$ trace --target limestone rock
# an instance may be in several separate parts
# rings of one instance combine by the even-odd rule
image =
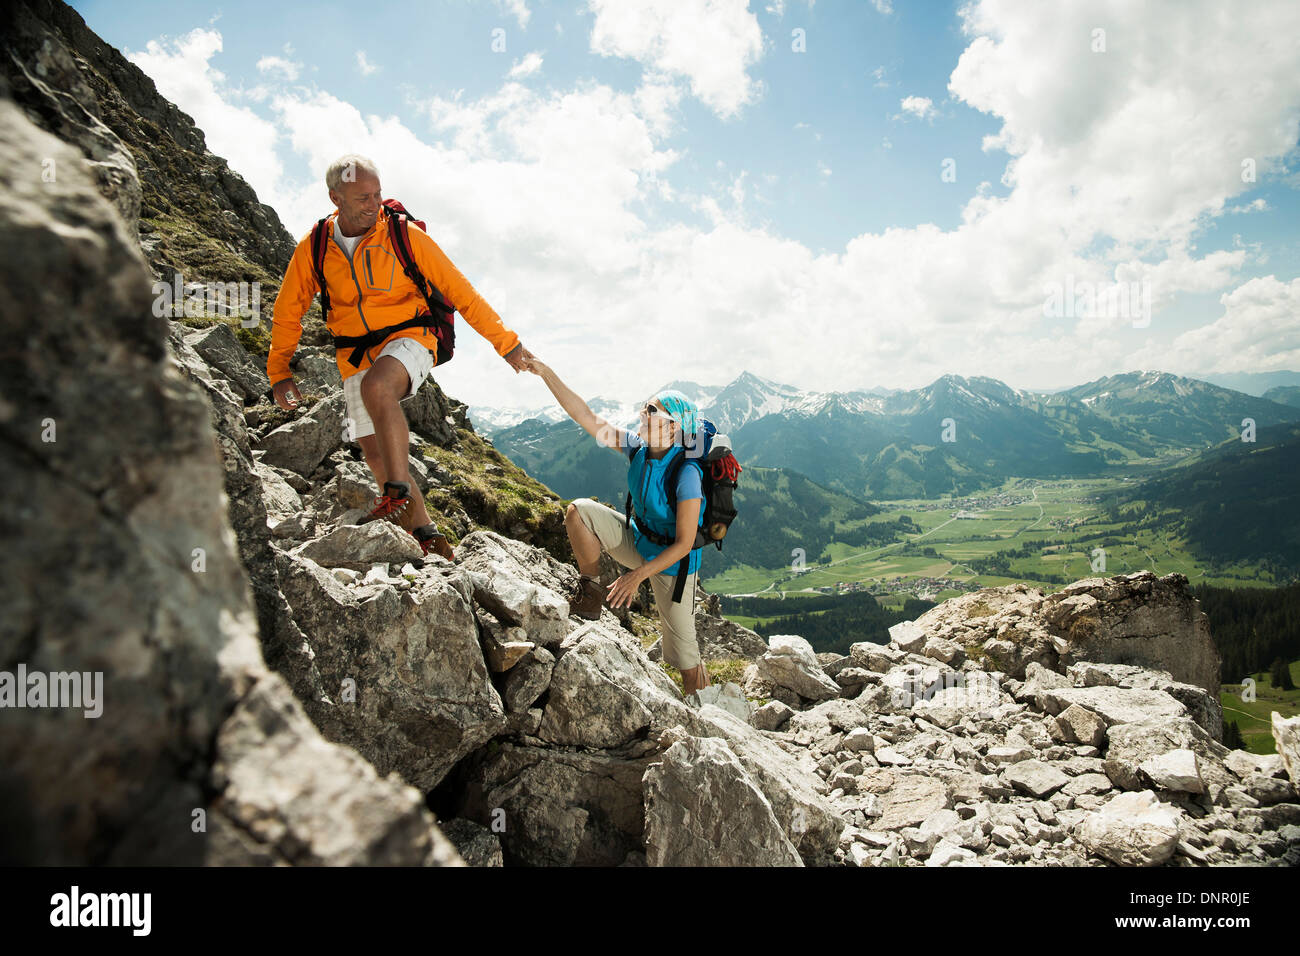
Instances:
[[[910,826],[918,826],[938,810],[948,809],[951,804],[950,794],[941,780],[922,775],[894,772],[891,786],[881,795],[882,815],[873,821],[870,828],[874,830],[898,830]]]
[[[773,807],[723,740],[711,737],[697,738],[682,734],[664,753],[660,761],[649,766],[644,779],[646,824],[645,833],[647,864],[653,866],[801,866],[803,862],[775,817]]]
[[[503,861],[500,838],[488,828],[467,819],[459,817],[439,825],[448,840],[454,845],[467,866],[482,867],[503,867]]]
[[[1161,790],[1200,793],[1204,792],[1205,786],[1198,769],[1195,752],[1189,749],[1179,749],[1151,757],[1139,764],[1139,768],[1152,785]]]
[[[511,712],[523,712],[533,705],[550,684],[555,662],[555,656],[544,647],[535,646],[506,674],[504,690],[502,694],[507,710]]]
[[[271,386],[263,366],[256,363],[235,337],[229,325],[221,322],[208,327],[195,330],[186,335],[186,340],[204,360],[207,365],[221,375],[245,402],[255,402],[265,394],[270,392]]]
[[[794,712],[790,707],[780,701],[771,700],[754,711],[751,717],[751,722],[756,729],[771,731],[776,730],[784,724]]]
[[[299,417],[268,432],[254,447],[266,451],[262,458],[265,463],[290,470],[306,478],[341,441],[343,430],[344,400],[340,391],[331,394],[317,403]]]
[[[1108,728],[1118,724],[1128,724],[1152,718],[1187,716],[1186,707],[1166,693],[1159,691],[1110,687],[1089,687],[1085,688],[1065,688],[1045,691],[1042,696],[1045,702],[1045,709],[1051,714],[1059,714],[1071,705],[1077,705],[1094,713],[1104,721]]]
[[[457,813],[490,829],[497,820],[504,863],[508,866],[616,866],[622,864],[629,854],[643,850],[644,817],[642,780],[650,761],[648,757],[630,759],[604,753],[593,754],[503,743],[468,771]]]
[[[1165,862],[1173,855],[1180,838],[1180,809],[1158,802],[1152,790],[1119,793],[1097,811],[1089,814],[1075,829],[1076,838],[1092,852],[1123,866],[1154,866]]]
[[[727,682],[723,684],[714,684],[697,691],[699,702],[712,704],[728,711],[740,719],[749,723],[753,709],[740,686],[733,682]]]
[[[1300,716],[1284,719],[1275,710],[1271,715],[1271,729],[1278,755],[1281,759],[1287,774],[1293,784],[1300,788]]]
[[[238,415],[227,386],[205,390],[177,366],[164,319],[153,316],[149,277],[133,234],[98,190],[81,153],[36,128],[10,100],[0,97],[0,231],[8,254],[0,259],[0,325],[19,347],[0,353],[0,421],[11,446],[0,461],[6,539],[24,542],[2,558],[11,593],[0,626],[2,656],[45,671],[102,673],[102,715],[92,720],[71,708],[6,709],[0,754],[6,800],[6,857],[9,862],[48,865],[159,865],[309,863],[456,863],[456,853],[438,834],[417,792],[380,776],[351,751],[325,742],[260,654],[253,596],[227,508],[224,457],[213,430],[213,416]],[[66,72],[66,90],[78,82],[60,32],[43,27],[24,6],[6,43],[47,42],[42,61]],[[95,304],[94,322],[68,304],[68,279],[74,270],[79,294]],[[86,29],[68,9],[37,6],[76,29]],[[52,182],[30,174],[48,158],[59,170]],[[196,809],[207,815],[207,838],[189,829]],[[58,428],[55,441],[42,440],[43,420]],[[252,475],[252,456],[237,448]]]
[[[809,643],[801,637],[790,635],[774,635],[769,639],[767,651],[758,658],[757,663],[760,675],[777,685],[784,687],[810,700],[822,700],[840,698],[840,688],[832,679],[826,676]]]
[[[1142,765],[1150,759],[1178,750],[1193,750],[1197,758],[1197,773],[1207,786],[1229,787],[1238,781],[1221,763],[1229,752],[1223,745],[1214,740],[1189,717],[1156,717],[1145,720],[1111,727],[1108,733],[1109,741],[1104,765],[1105,773],[1117,786],[1127,790],[1142,790],[1150,786],[1142,775]]]
[[[364,525],[342,525],[293,549],[291,553],[296,557],[306,559],[324,568],[345,568],[365,572],[377,563],[388,564],[422,559],[423,555],[415,537],[389,521],[374,521]]]
[[[482,745],[506,725],[500,696],[489,678],[468,597],[469,585],[461,578],[428,573],[403,592],[390,585],[377,585],[367,593],[350,590],[312,560],[281,552],[277,559],[283,591],[298,623],[314,651],[314,666],[327,696],[312,698],[296,688],[314,721],[329,738],[353,746],[383,773],[396,770],[406,781],[423,790],[434,788],[457,761]]]
[[[1070,778],[1055,768],[1044,762],[1036,759],[1029,759],[1013,763],[1003,772],[1003,777],[1017,789],[1040,800],[1045,798],[1067,784]]]

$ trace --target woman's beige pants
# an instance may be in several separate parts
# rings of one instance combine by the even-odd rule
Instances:
[[[677,577],[671,573],[652,574],[650,579],[661,624],[663,659],[680,671],[690,671],[701,663],[695,629],[694,608],[697,571],[687,577],[681,603],[672,603],[672,596]],[[631,569],[647,563],[635,547],[635,532],[625,525],[625,516],[604,505],[589,498],[577,498],[573,502],[583,523],[599,538],[603,549],[624,567]]]

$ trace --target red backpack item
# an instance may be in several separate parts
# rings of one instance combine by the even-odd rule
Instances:
[[[385,199],[382,204],[388,223],[394,251],[404,273],[418,289],[425,300],[428,310],[410,320],[355,336],[332,336],[336,349],[352,349],[347,360],[353,366],[359,368],[367,350],[380,344],[395,332],[408,328],[422,327],[431,329],[438,340],[435,359],[435,367],[452,359],[454,351],[454,309],[445,299],[437,288],[424,277],[416,264],[409,238],[408,223],[413,223],[425,232],[426,223],[413,217],[398,199]],[[324,274],[324,258],[330,240],[328,216],[318,221],[311,234],[312,265],[320,288],[322,318],[326,323],[330,304]]]

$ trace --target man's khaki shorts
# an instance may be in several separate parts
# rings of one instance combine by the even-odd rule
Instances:
[[[651,575],[650,579],[661,624],[663,659],[680,671],[690,671],[701,663],[695,629],[694,606],[697,571],[687,576],[681,603],[672,603],[672,595],[676,581],[674,573],[660,573]],[[624,567],[631,569],[647,563],[635,547],[635,532],[625,525],[625,516],[589,498],[577,498],[573,502],[583,523],[599,538],[603,549]]]
[[[407,370],[410,381],[407,392],[400,401],[405,401],[413,397],[433,367],[433,353],[426,347],[411,337],[399,337],[389,341],[376,358],[387,355],[397,358]],[[371,365],[344,380],[346,441],[354,441],[375,434],[373,422],[364,404],[361,393],[361,384]]]

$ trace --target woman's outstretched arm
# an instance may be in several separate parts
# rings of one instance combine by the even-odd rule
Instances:
[[[528,369],[541,377],[566,413],[601,444],[612,448],[626,448],[630,434],[626,430],[613,425],[594,413],[584,400],[563,383],[551,368],[534,357],[528,365]]]

